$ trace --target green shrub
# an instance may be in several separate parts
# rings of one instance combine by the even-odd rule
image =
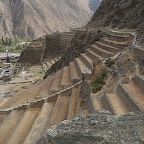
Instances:
[[[101,74],[104,79],[107,75],[107,73],[106,69],[104,69]]]
[[[105,84],[104,79],[102,76],[103,75],[99,75],[93,83],[96,84],[103,84],[101,85]]]
[[[104,80],[107,75],[107,71],[104,69],[101,73],[101,74],[97,76],[95,80],[91,83],[92,91],[94,93],[95,93],[101,90],[103,86],[104,84],[105,86],[105,81]]]
[[[92,93],[96,93],[101,90],[103,86],[101,85],[96,84],[94,85],[93,85],[92,89]]]

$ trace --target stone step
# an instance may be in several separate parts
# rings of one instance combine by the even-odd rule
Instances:
[[[130,84],[126,84],[122,85],[126,88],[127,91],[139,106],[143,109],[144,109],[144,93],[137,85],[132,82],[128,83]]]
[[[80,57],[81,59],[86,65],[89,69],[91,69],[92,72],[94,64],[94,63],[92,59],[85,53],[81,53]]]
[[[126,47],[130,44],[131,41],[119,42],[107,39],[108,38],[104,37],[100,40],[101,43],[114,47],[121,49],[125,48]]]
[[[50,90],[52,93],[60,91],[62,88],[60,85],[62,77],[62,70],[58,70],[60,71],[56,72],[56,74],[55,74],[53,82],[51,86]]]
[[[129,91],[125,88],[128,88],[124,86],[126,85],[119,84],[116,90],[117,90],[117,92],[120,97],[125,103],[130,111],[140,111],[143,109],[139,106],[139,102],[137,101],[135,100],[137,99],[133,99],[135,98],[131,95],[130,91]],[[129,89],[133,90],[131,89],[134,88],[135,90],[135,86],[133,87],[133,86]],[[134,96],[137,97],[137,96],[138,95]]]
[[[106,94],[106,97],[112,109],[114,114],[125,114],[131,111],[127,108],[127,107],[123,100],[119,97],[119,95],[115,93],[116,94]]]
[[[24,89],[18,92],[12,97],[10,98],[12,99],[10,99],[5,103],[0,107],[2,108],[8,108],[14,105],[17,101],[22,95],[22,94],[26,92],[27,90]]]
[[[102,101],[102,98],[99,98],[97,94],[91,94],[90,98],[93,106],[93,109],[94,111],[99,110],[105,110],[105,108]]]
[[[46,61],[45,64],[47,67],[48,70],[49,66]]]
[[[54,125],[58,124],[67,119],[68,112],[70,101],[70,96],[69,96],[64,93],[63,93],[59,95],[57,99],[56,103],[52,112],[51,118],[49,123],[48,126],[49,127],[53,126]]]
[[[118,41],[118,42],[122,42],[135,38],[132,36],[126,36],[120,35],[116,33],[115,34],[111,33],[107,33],[106,36],[109,40]]]
[[[46,63],[49,69],[52,65],[51,62],[47,61],[46,62]]]
[[[2,123],[6,118],[9,114],[11,112],[7,111],[9,112],[0,112],[0,126]]]
[[[111,35],[119,37],[124,37],[128,38],[132,36],[133,35],[129,33],[119,32],[110,31],[109,34],[110,35]]]
[[[54,58],[53,61],[56,62],[58,61]]]
[[[84,64],[82,60],[79,58],[75,58],[75,61],[79,70],[82,74],[87,74],[91,75],[92,73],[92,71],[85,65],[87,64]]]
[[[55,103],[51,102],[45,102],[42,107],[39,113],[32,126],[31,129],[25,139],[23,143],[24,144],[35,144],[37,141],[43,134],[47,126],[47,124],[50,118]]]
[[[77,68],[75,63],[74,62],[70,62],[69,66],[70,64],[70,74],[71,80],[73,83],[77,83],[78,81],[82,79],[81,71],[80,73],[78,69],[79,68]]]
[[[112,53],[116,53],[120,50],[118,48],[104,44],[100,42],[96,42],[95,45],[100,48]]]
[[[105,58],[111,57],[113,54],[113,53],[107,51],[100,48],[95,45],[91,45],[91,50],[101,56]]]
[[[60,58],[55,58],[56,63],[59,59]]]
[[[48,68],[46,64],[44,63],[46,62],[42,62],[42,65],[43,69],[47,69]]]
[[[54,58],[53,60],[50,60],[51,64],[53,65],[55,62]]]
[[[0,107],[6,103],[10,98],[8,97],[4,97],[4,98],[0,100]]]
[[[42,82],[38,85],[34,85],[28,89],[24,90],[23,90],[19,92],[5,103],[1,108],[8,108],[13,106],[16,105],[22,104],[27,102],[31,100],[34,100],[41,89],[43,87],[44,83],[45,82]]]
[[[69,108],[68,113],[67,119],[70,119],[75,117],[76,116],[77,104],[79,97],[79,88],[73,88],[72,91],[71,95]]]
[[[87,56],[88,54],[90,58],[91,57],[93,60],[97,60],[99,58],[103,58],[103,57],[94,52],[89,48],[86,50]]]
[[[15,143],[19,144],[23,143],[23,142],[25,139],[28,133],[31,128],[31,127],[37,116],[39,112],[40,108],[29,108],[24,114],[23,118],[20,120],[15,129],[15,131],[14,129],[9,137],[8,135],[8,139],[6,141],[7,144],[15,144]]]
[[[13,130],[15,126],[16,125],[23,114],[24,112],[24,110],[13,110],[6,118],[0,126],[0,143],[3,144],[5,140],[11,131],[13,131]]]
[[[143,75],[139,76],[141,75],[136,75],[133,79],[134,83],[137,84],[138,87],[143,91],[144,91],[144,76]]]
[[[60,85],[63,87],[61,88],[66,88],[72,85],[72,83],[70,73],[70,67],[68,66],[64,67],[63,70],[62,77]]]
[[[48,77],[45,81],[45,83],[37,95],[36,98],[45,97],[51,94],[51,93],[50,89],[52,84],[54,80],[54,76],[51,75],[49,76]]]

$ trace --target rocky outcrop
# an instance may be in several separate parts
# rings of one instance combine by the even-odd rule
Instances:
[[[144,18],[143,20],[144,12],[144,1],[140,0],[128,0],[130,1],[124,0],[102,0],[100,7],[98,9],[92,19],[87,26],[88,27],[105,27],[123,29],[132,29],[136,30],[139,36],[138,37],[139,44],[144,42],[144,35],[143,37],[144,29]]]
[[[85,25],[90,19],[93,14],[89,7],[88,0],[61,0],[63,1],[50,0],[46,1],[46,0],[37,1],[29,0],[30,1],[24,0],[20,0],[18,1],[13,0],[9,1],[0,1],[0,34],[3,36],[11,36],[13,35],[21,37],[39,37],[45,34],[50,34],[57,31],[66,31],[72,28],[81,27]]]
[[[136,143],[140,144],[144,143],[144,112],[135,112],[137,113],[132,112],[128,114],[124,115],[119,115],[115,116],[105,111],[97,111],[96,113],[89,115],[85,117],[77,117],[68,121],[67,120],[58,125],[52,127],[46,131],[45,136],[36,144],[48,144],[46,143],[53,144],[71,144],[69,143],[76,144],[95,144],[99,143],[100,144],[104,144],[129,143],[135,144]]]

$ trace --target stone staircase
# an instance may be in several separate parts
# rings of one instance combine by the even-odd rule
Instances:
[[[132,34],[128,33],[124,33],[112,32],[113,31],[106,33],[107,40],[108,39],[114,41],[120,42],[131,41],[132,42],[134,38],[134,36]]]
[[[10,98],[9,97],[5,97],[1,100],[0,101],[0,107],[6,103]]]
[[[102,110],[104,109],[109,111],[113,113],[114,114],[125,114],[131,111],[142,111],[144,108],[144,89],[142,89],[144,82],[144,76],[137,75],[127,84],[122,84],[120,83],[117,87],[115,92],[113,93],[108,94],[104,93],[100,101],[96,100],[96,97],[98,96],[91,96],[91,98],[93,105],[94,110]],[[99,109],[98,105],[102,105],[101,106]]]
[[[129,40],[122,42],[124,41],[120,42],[111,40],[106,37],[103,37],[103,39],[102,37],[100,41],[102,45],[103,44],[104,46],[108,46],[113,48],[116,49],[118,48],[121,49],[128,46],[131,42],[131,40]]]
[[[104,38],[92,45],[83,53],[77,58],[67,66],[61,69],[55,73],[47,77],[47,79],[41,81],[38,85],[34,85],[28,89],[19,92],[3,104],[1,105],[0,110],[0,143],[13,143],[22,144],[20,143],[29,144],[35,144],[39,138],[43,135],[46,129],[65,120],[70,119],[78,115],[87,115],[91,111],[87,108],[82,107],[83,99],[79,97],[79,92],[80,86],[83,80],[88,77],[91,77],[96,66],[95,64],[101,59],[109,58],[117,53],[122,50],[127,46],[130,40],[129,36],[125,35],[107,34]],[[98,100],[91,96],[94,110],[99,109],[97,110],[105,109],[110,111],[115,114],[122,114],[131,111],[131,107],[136,110],[141,110],[142,103],[139,107],[138,102],[133,105],[134,100],[129,98],[129,95],[124,95],[127,101],[123,100],[121,93],[128,93],[124,90],[121,89],[126,85],[120,84],[118,87],[116,92],[112,94],[105,94],[102,98]],[[138,90],[133,92],[138,92],[143,91],[138,87],[142,81],[136,76],[137,86]],[[45,62],[45,67],[50,68],[49,64],[54,64],[58,59],[57,60]],[[128,105],[124,103],[128,101],[130,104]],[[122,38],[125,42],[120,42]],[[142,98],[142,95],[138,96]],[[135,79],[132,80],[135,81]]]
[[[0,143],[10,143],[10,144],[14,143],[21,144],[21,143],[28,144],[35,144],[38,139],[42,136],[47,128],[59,123],[67,119],[69,119],[74,117],[78,114],[76,112],[78,107],[80,109],[78,101],[80,99],[78,94],[79,87],[74,87],[72,90],[64,92],[57,96],[57,99],[45,100],[41,100],[41,102],[35,103],[30,106],[18,108],[7,112],[0,113],[0,122],[1,120],[0,127]]]
[[[44,59],[46,60],[42,60],[41,65],[43,69],[45,72],[49,69],[50,69],[52,65],[58,61],[61,57],[59,57],[49,60]]]
[[[127,44],[127,41],[130,41],[133,37],[129,34],[124,34],[108,33],[103,39],[90,46],[85,52],[86,53],[81,53],[80,57],[75,59],[74,61],[69,63],[69,65],[60,70],[54,74],[49,76],[48,77],[47,79],[42,81],[39,85],[30,87],[29,89],[18,93],[6,102],[5,103],[5,104],[1,106],[1,109],[8,108],[14,106],[21,105],[28,102],[37,100],[46,97],[51,97],[51,95],[56,93],[60,94],[60,92],[70,87],[80,81],[85,77],[83,76],[91,76],[95,67],[95,62],[96,62],[101,58],[107,58],[114,55],[123,49],[124,49],[125,44],[124,46],[123,43]],[[112,46],[107,43],[106,45],[104,42],[104,38],[110,40],[109,36],[114,38],[110,41],[113,41],[113,44],[116,44],[115,46]],[[121,37],[125,39],[121,45],[122,48],[117,48],[117,44],[117,43],[121,43],[116,39],[121,39]],[[48,61],[52,64],[54,64],[58,59],[54,60]]]

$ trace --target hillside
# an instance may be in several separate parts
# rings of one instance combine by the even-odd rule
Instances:
[[[80,27],[85,25],[90,19],[93,13],[89,8],[89,4],[87,0],[72,0],[74,1],[67,0],[63,0],[58,2],[57,0],[47,0],[49,1],[41,0],[42,1],[34,0],[36,1],[31,0],[27,1],[28,0],[21,0],[17,1],[13,0],[11,1],[0,1],[0,34],[4,36],[10,36],[15,35],[21,37],[32,37],[30,36],[39,37],[45,34],[50,34],[57,31],[61,31],[60,32],[68,30],[72,28]]]
[[[100,27],[98,28],[106,27],[120,29],[127,29],[138,32],[139,43],[140,43],[144,42],[144,34],[143,36],[144,30],[144,1],[132,0],[127,1],[125,0],[124,1],[120,0],[103,0],[100,6],[92,18],[92,20],[88,23],[87,27],[96,28]]]
[[[129,0],[103,0],[100,6],[90,22],[83,28],[79,28],[66,32],[56,32],[52,34],[41,37],[32,41],[22,53],[16,66],[19,66],[19,73],[22,73],[24,80],[29,79],[29,74],[26,78],[23,73],[28,74],[31,69],[39,72],[44,75],[43,79],[36,79],[23,89],[16,90],[16,85],[11,88],[12,97],[4,96],[0,102],[0,143],[15,144],[54,144],[112,144],[144,144],[144,61],[143,32],[143,1]]]

